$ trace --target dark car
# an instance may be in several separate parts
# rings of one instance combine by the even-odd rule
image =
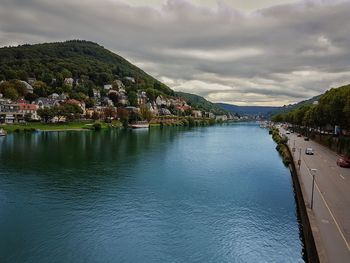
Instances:
[[[337,165],[344,168],[350,168],[350,159],[345,157],[342,157],[337,160]]]
[[[304,140],[305,141],[309,141],[309,137],[305,137]]]

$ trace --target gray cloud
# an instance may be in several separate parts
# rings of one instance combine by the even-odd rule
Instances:
[[[0,46],[49,41],[59,41],[69,39],[81,39],[92,40],[125,57],[154,76],[164,81],[172,88],[204,95],[207,99],[243,104],[268,104],[275,105],[293,102],[316,95],[335,85],[350,82],[350,29],[350,1],[303,1],[291,4],[278,5],[245,13],[221,1],[216,7],[200,6],[188,0],[167,0],[162,5],[142,6],[129,5],[117,0],[96,1],[88,0],[83,2],[76,0],[47,1],[41,0],[0,0]]]

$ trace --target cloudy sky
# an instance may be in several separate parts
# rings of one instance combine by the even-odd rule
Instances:
[[[214,102],[224,102],[242,105],[284,105],[314,96],[332,87],[350,83],[350,0],[309,0],[305,1],[285,0],[146,0],[51,0],[0,0],[0,46],[57,41],[72,39],[82,39],[94,41],[119,54],[176,90],[199,94]]]

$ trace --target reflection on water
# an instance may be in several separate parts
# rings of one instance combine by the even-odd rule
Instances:
[[[189,129],[185,128],[170,128],[133,131],[121,130],[94,132],[44,132],[33,134],[14,134],[0,140],[0,262],[302,262],[302,244],[299,237],[291,180],[288,170],[283,166],[273,143],[267,132],[254,125],[236,124],[213,127]]]

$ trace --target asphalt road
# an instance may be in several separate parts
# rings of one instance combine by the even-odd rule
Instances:
[[[295,147],[294,159],[296,163],[300,155],[301,162],[299,179],[302,185],[305,202],[309,209],[311,204],[312,180],[311,169],[317,169],[315,181],[313,209],[310,211],[314,219],[314,231],[319,232],[320,242],[318,248],[323,256],[323,262],[350,262],[350,169],[338,167],[336,162],[339,157],[336,153],[321,145],[313,141],[304,141],[304,137],[297,137],[297,134],[290,134],[288,143],[291,149]],[[305,155],[305,148],[311,147],[314,151],[314,155]],[[285,129],[280,131],[285,134]]]

